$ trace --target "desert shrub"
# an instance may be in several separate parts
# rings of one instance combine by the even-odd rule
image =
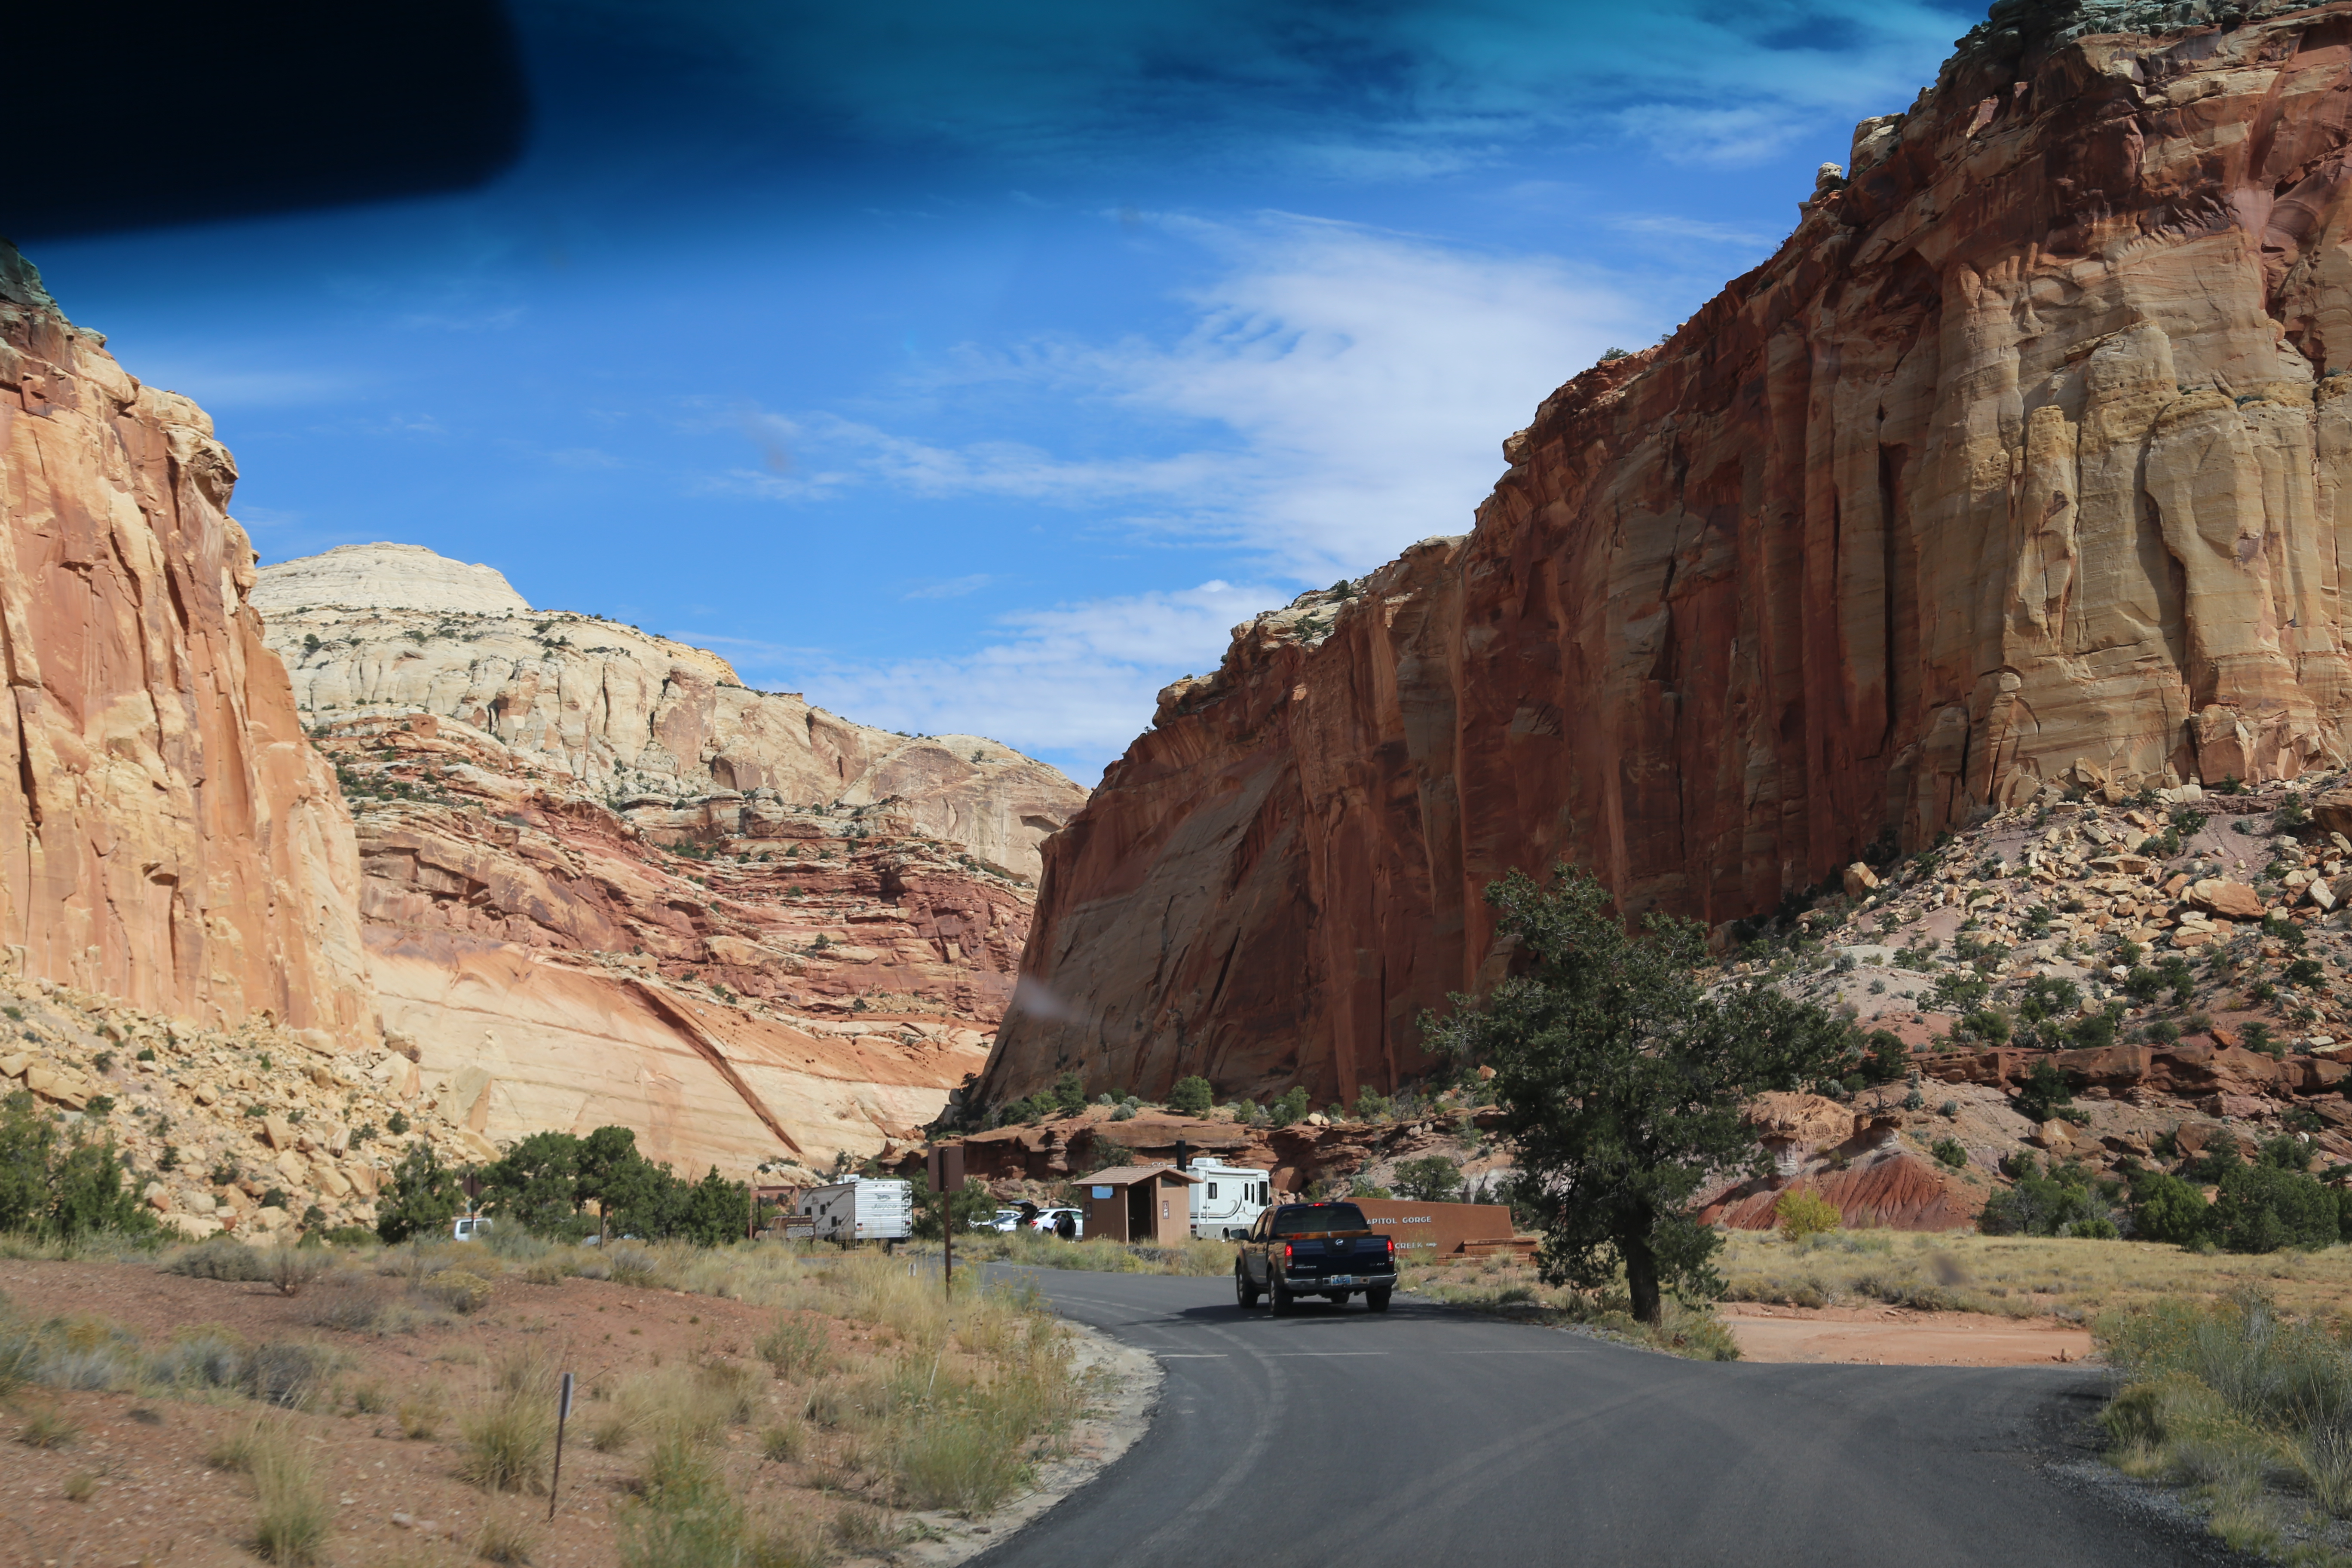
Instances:
[[[1171,1091],[1169,1105],[1171,1110],[1188,1116],[1200,1117],[1207,1115],[1213,1103],[1213,1089],[1205,1078],[1196,1075],[1179,1080]]]
[[[246,1355],[242,1342],[225,1330],[209,1326],[181,1331],[168,1346],[147,1356],[144,1373],[145,1380],[174,1388],[196,1389],[237,1387],[243,1384]]]
[[[1443,1155],[1433,1154],[1398,1163],[1394,1171],[1393,1181],[1396,1191],[1408,1200],[1422,1202],[1450,1202],[1457,1200],[1462,1186],[1459,1163]]]
[[[1810,1237],[1832,1231],[1839,1227],[1842,1216],[1837,1207],[1818,1193],[1806,1188],[1793,1188],[1781,1194],[1775,1205],[1774,1214],[1780,1234],[1789,1241],[1801,1241]]]
[[[332,1259],[319,1251],[281,1246],[271,1249],[263,1261],[268,1278],[283,1297],[296,1297],[332,1268]]]
[[[424,1289],[428,1296],[462,1314],[469,1314],[486,1304],[491,1297],[493,1287],[489,1281],[468,1270],[461,1268],[446,1268],[432,1275],[425,1281]]]
[[[110,1135],[97,1143],[89,1140],[86,1123],[68,1133],[31,1093],[20,1089],[0,1097],[0,1233],[22,1233],[45,1240],[71,1242],[97,1233],[116,1232],[142,1238],[155,1234],[155,1216],[140,1200],[137,1187],[127,1181],[125,1165]]]
[[[1969,1162],[1968,1150],[1955,1138],[1948,1136],[1937,1140],[1931,1146],[1930,1152],[1938,1163],[1949,1168],[1957,1170],[1965,1168]]]
[[[1864,1076],[1874,1083],[1895,1082],[1909,1072],[1910,1052],[1899,1035],[1891,1030],[1882,1028],[1870,1032],[1865,1037]]]
[[[1268,1109],[1274,1126],[1286,1127],[1295,1124],[1309,1114],[1310,1100],[1307,1089],[1303,1085],[1295,1087],[1273,1102]]]
[[[442,1165],[431,1147],[421,1141],[412,1144],[393,1174],[392,1182],[377,1201],[376,1233],[386,1245],[395,1245],[415,1237],[445,1237],[464,1201],[457,1173]]]
[[[171,1251],[158,1266],[163,1272],[194,1278],[237,1282],[259,1282],[268,1279],[268,1262],[259,1250],[231,1239],[221,1237]]]
[[[2036,1062],[2015,1094],[2016,1109],[2032,1121],[2040,1122],[2064,1117],[2072,1104],[2071,1090],[2063,1074],[2046,1059]]]
[[[2311,1176],[2263,1163],[2236,1165],[2221,1176],[2209,1222],[2215,1240],[2228,1251],[2263,1254],[2289,1247],[2313,1248],[2328,1246],[2342,1238],[2336,1194]]]
[[[347,1277],[328,1278],[314,1295],[307,1315],[313,1325],[347,1332],[366,1332],[378,1327],[383,1321],[390,1304],[388,1293],[371,1279]]]
[[[333,1358],[320,1347],[291,1342],[270,1340],[254,1347],[245,1354],[239,1378],[245,1389],[253,1397],[265,1404],[293,1408],[307,1403],[332,1370]]]
[[[2104,1222],[2104,1236],[2111,1239],[2118,1232],[2105,1199],[2092,1188],[2081,1167],[2070,1163],[2047,1173],[2029,1155],[2020,1163],[2012,1187],[1991,1195],[1979,1215],[1978,1228],[1984,1235],[2099,1236],[2100,1228],[2083,1229],[2091,1221]]]

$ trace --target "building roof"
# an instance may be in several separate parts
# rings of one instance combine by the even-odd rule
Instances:
[[[1164,1165],[1114,1167],[1092,1173],[1074,1179],[1074,1184],[1130,1185],[1156,1175],[1172,1176],[1188,1183],[1199,1183],[1205,1179],[1196,1173]]]

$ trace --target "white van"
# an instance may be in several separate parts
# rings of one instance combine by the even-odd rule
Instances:
[[[1239,1239],[1244,1237],[1270,1200],[1270,1171],[1222,1164],[1214,1160],[1193,1160],[1188,1167],[1191,1173],[1201,1179],[1191,1186],[1191,1234],[1196,1237]]]
[[[902,1240],[911,1237],[913,1208],[911,1184],[908,1180],[852,1177],[844,1182],[809,1190],[801,1195],[798,1213],[813,1222],[814,1237],[845,1243],[866,1239]]]
[[[491,1218],[470,1215],[456,1217],[453,1226],[453,1238],[459,1241],[485,1241],[491,1230],[493,1223]]]

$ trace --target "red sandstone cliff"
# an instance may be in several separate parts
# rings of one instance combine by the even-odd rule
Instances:
[[[1353,598],[1317,594],[1242,627],[1215,676],[1181,683],[1070,827],[1051,841],[1024,985],[982,1089],[992,1100],[1033,1090],[1070,1065],[1099,1087],[1158,1093],[1196,1070],[1230,1094],[1304,1081],[1320,1100],[1422,1068],[1415,1017],[1498,973],[1483,886],[1505,870],[1572,858],[1598,868],[1631,911],[1663,907],[1717,922],[1769,909],[1888,831],[1906,846],[2063,779],[2106,784],[2290,776],[2352,756],[2338,498],[2352,455],[2352,4],[2164,35],[2079,34],[2085,22],[2009,1],[1909,112],[1858,127],[1850,184],[1829,180],[1776,256],[1727,288],[1660,347],[1576,376],[1503,446],[1509,466],[1465,538],[1431,540],[1366,579]]]
[[[303,737],[286,674],[243,596],[254,583],[254,552],[226,510],[236,470],[204,413],[185,398],[140,384],[104,351],[102,339],[68,323],[19,254],[0,241],[0,637],[9,695],[0,715],[0,935],[26,971],[162,1012],[219,1025],[266,1012],[326,1047],[373,1040],[377,1016],[359,933],[354,833],[328,767]]]

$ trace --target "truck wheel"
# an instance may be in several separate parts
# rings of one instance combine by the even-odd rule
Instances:
[[[1234,1278],[1236,1300],[1238,1306],[1244,1310],[1254,1309],[1258,1303],[1261,1292],[1248,1284],[1246,1273],[1237,1266]]]
[[[1270,1279],[1269,1286],[1272,1315],[1284,1316],[1292,1313],[1295,1298],[1278,1279]]]
[[[1388,1311],[1391,1300],[1391,1290],[1387,1289],[1380,1289],[1366,1291],[1366,1304],[1369,1310],[1376,1313]]]

